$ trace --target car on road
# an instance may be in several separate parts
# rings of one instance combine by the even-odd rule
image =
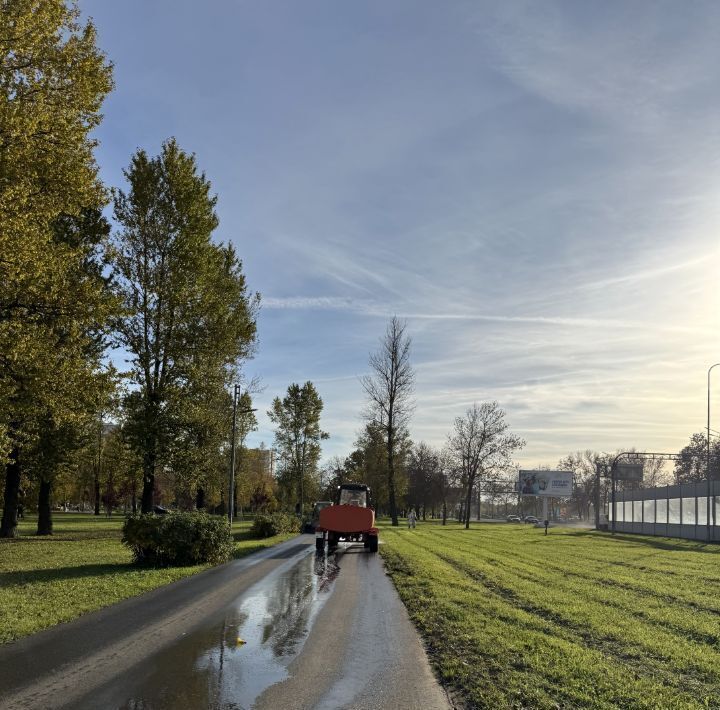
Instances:
[[[507,522],[512,523],[518,523],[522,522],[521,518],[519,516],[515,515],[508,515],[506,519]]]
[[[538,524],[540,521],[537,517],[533,516],[527,516],[523,519],[525,523]]]

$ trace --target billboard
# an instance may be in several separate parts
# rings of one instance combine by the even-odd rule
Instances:
[[[615,480],[643,481],[643,463],[618,463],[615,468],[614,475]]]
[[[573,471],[565,471],[524,470],[519,470],[519,489],[521,495],[543,496],[550,497],[558,497],[571,496],[573,488]]]

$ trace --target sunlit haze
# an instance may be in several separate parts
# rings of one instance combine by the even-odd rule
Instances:
[[[718,277],[720,262],[720,4],[713,2],[531,2],[315,1],[80,0],[81,9],[98,24],[98,42],[115,65],[116,88],[105,103],[97,156],[106,185],[122,186],[122,172],[137,146],[157,155],[162,141],[174,134],[182,148],[195,153],[219,197],[217,238],[236,244],[251,289],[262,293],[258,351],[246,373],[261,376],[265,389],[257,398],[259,426],[248,444],[273,443],[266,409],[293,382],[314,381],[323,399],[324,456],[348,454],[359,429],[364,398],[359,381],[391,315],[405,317],[413,343],[417,408],[410,427],[413,439],[442,445],[454,419],[475,401],[498,399],[512,429],[528,441],[518,460],[525,466],[551,464],[575,449],[676,451],[705,426],[707,368],[720,360]],[[720,430],[720,368],[714,386],[715,429]]]

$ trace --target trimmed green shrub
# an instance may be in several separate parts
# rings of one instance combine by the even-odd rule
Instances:
[[[185,566],[206,563],[217,564],[228,560],[231,556],[233,548],[233,541],[228,521],[200,512],[185,513],[178,512],[162,515],[149,514],[143,515],[132,515],[126,518],[123,528],[122,542],[130,549],[136,562],[158,566]]]
[[[296,516],[286,513],[277,513],[268,514],[257,514],[250,529],[251,534],[257,538],[265,538],[280,534],[296,533],[300,532],[300,521]]]

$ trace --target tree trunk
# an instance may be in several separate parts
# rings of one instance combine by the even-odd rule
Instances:
[[[196,509],[201,510],[205,508],[205,491],[203,487],[198,487],[196,494]]]
[[[145,431],[144,435],[143,468],[143,488],[141,498],[141,514],[153,513],[154,504],[155,478],[158,450],[159,428],[158,415],[159,407],[157,393],[151,393],[148,400],[145,404],[144,419]]]
[[[53,526],[51,508],[51,495],[52,483],[43,479],[40,482],[38,498],[38,512],[37,535],[42,536],[53,535]]]
[[[141,500],[141,513],[144,514],[151,513],[153,509],[154,479],[154,474],[145,471],[143,479],[143,488]]]
[[[8,463],[6,465],[6,476],[2,522],[0,525],[0,538],[13,538],[17,536],[19,494],[21,477],[21,469],[19,459],[19,448],[15,445],[11,450]]]
[[[94,513],[95,517],[100,515],[101,500],[100,487],[100,482],[99,471],[96,470],[94,480]]]
[[[394,443],[392,435],[391,426],[388,432],[388,444],[387,448],[388,454],[388,481],[389,503],[391,522],[392,526],[398,526],[398,518],[396,502],[395,480],[394,463]]]
[[[471,508],[471,503],[472,493],[474,481],[472,478],[469,478],[466,496],[465,507],[465,529],[469,529],[470,524]]]
[[[447,505],[445,500],[443,500],[442,511],[442,525],[444,526],[446,525],[447,517]]]

